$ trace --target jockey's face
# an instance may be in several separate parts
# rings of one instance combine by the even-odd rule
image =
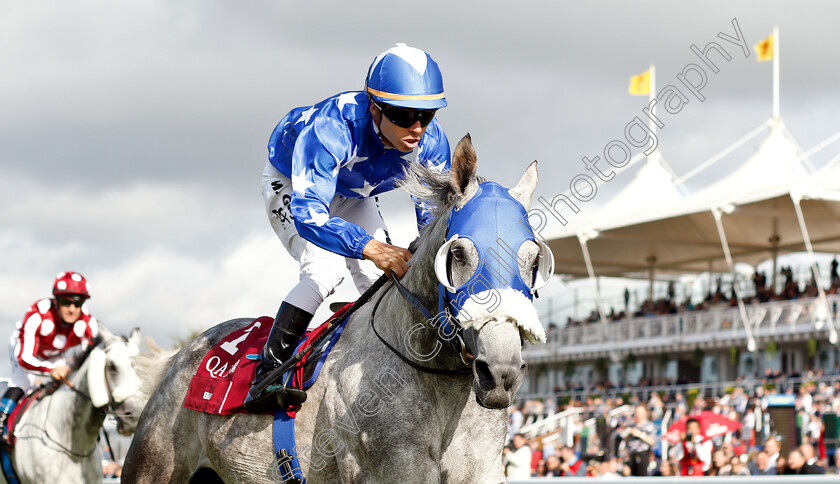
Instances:
[[[412,125],[406,128],[399,127],[391,122],[387,117],[383,115],[381,110],[371,103],[370,109],[374,122],[378,126],[383,137],[383,143],[387,146],[394,148],[402,152],[407,153],[416,148],[425,131],[426,126],[422,126],[419,120],[415,121]]]
[[[68,324],[72,324],[79,320],[82,313],[81,306],[85,298],[68,296],[59,296],[57,299],[58,313],[63,322]]]

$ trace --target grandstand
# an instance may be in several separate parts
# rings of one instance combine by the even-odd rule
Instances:
[[[840,153],[818,167],[810,158],[840,139],[839,132],[807,151],[801,149],[779,115],[777,90],[772,117],[717,155],[678,177],[655,150],[623,189],[594,212],[548,234],[542,233],[555,255],[556,271],[567,279],[589,279],[594,292],[592,312],[585,318],[568,318],[560,325],[550,302],[543,320],[549,323],[546,344],[526,347],[523,355],[530,368],[511,415],[509,437],[520,434],[532,452],[531,476],[664,475],[739,475],[779,473],[813,473],[835,469],[840,407],[840,356],[837,329],[840,324],[840,265],[835,256],[840,250]],[[732,429],[702,443],[709,448],[695,455],[694,443],[677,432],[665,436],[672,424],[705,411],[734,422]],[[647,279],[647,296],[607,306],[599,283],[601,277]],[[705,186],[690,190],[686,181],[723,159],[732,167],[730,173]],[[505,462],[524,461],[525,448],[514,441]],[[700,293],[696,287],[674,287],[687,277],[708,281]],[[778,267],[784,254],[802,254],[791,259],[802,267]],[[668,285],[667,293],[654,297],[658,279]],[[752,143],[754,151],[746,157],[743,152]]]

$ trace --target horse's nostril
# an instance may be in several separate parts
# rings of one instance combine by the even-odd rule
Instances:
[[[520,368],[520,372],[522,373],[526,372],[527,368],[527,363],[523,362]]]
[[[491,371],[489,366],[486,361],[482,360],[475,360],[474,364],[475,368],[476,377],[477,377],[480,388],[487,390],[491,389],[495,386],[494,382],[494,378]]]

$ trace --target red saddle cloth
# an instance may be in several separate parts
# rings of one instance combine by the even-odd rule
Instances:
[[[192,379],[184,403],[184,407],[215,415],[227,415],[233,413],[246,413],[243,403],[255,374],[259,362],[247,359],[247,355],[261,353],[269,334],[274,319],[270,317],[260,317],[244,328],[236,330],[220,340],[205,356]],[[326,322],[307,333],[299,348],[304,347],[326,330],[330,322],[343,314],[352,304],[348,304],[330,317]],[[295,383],[303,381],[303,373],[310,355],[308,355],[295,366]]]
[[[13,448],[16,442],[16,437],[14,434],[15,427],[25,412],[31,404],[43,397],[46,393],[43,388],[39,388],[23,397],[10,414],[7,420],[7,425],[10,444]],[[6,429],[0,429],[0,432],[4,431]]]

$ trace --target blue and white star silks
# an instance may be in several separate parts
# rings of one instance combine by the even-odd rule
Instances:
[[[329,98],[315,105],[297,108],[288,113],[275,127],[268,144],[269,160],[276,169],[291,179],[293,192],[290,207],[299,235],[327,250],[348,257],[361,259],[364,246],[373,238],[360,227],[337,217],[329,217],[329,205],[336,194],[349,198],[367,198],[393,189],[408,163],[420,163],[440,171],[448,171],[451,165],[449,144],[445,134],[435,119],[429,124],[417,148],[408,153],[386,148],[377,135],[370,113],[370,100],[362,91],[349,91]],[[414,198],[418,229],[428,223],[432,213]]]

